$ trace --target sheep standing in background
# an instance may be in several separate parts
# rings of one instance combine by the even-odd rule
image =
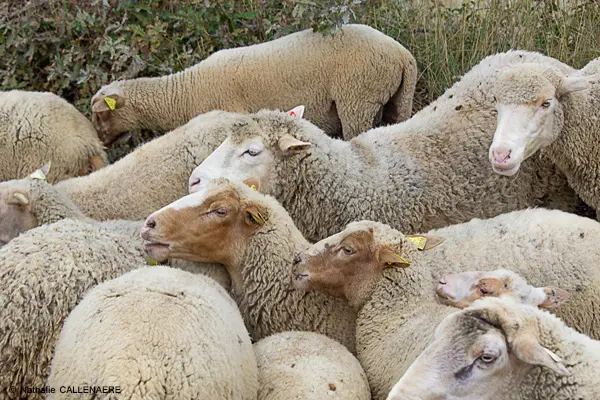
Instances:
[[[258,400],[307,399],[325,399],[331,397],[341,400],[371,400],[369,385],[364,372],[357,359],[342,345],[329,337],[311,332],[293,331],[280,333],[267,337],[254,344],[254,350],[257,357],[259,386]]]
[[[522,277],[515,272],[503,269],[491,271],[468,271],[448,275],[441,278],[438,283],[436,292],[443,303],[459,308],[465,308],[472,305],[475,300],[490,296],[511,299],[518,302],[542,308],[555,308],[569,299],[571,293],[556,287],[535,287],[531,285]]]
[[[0,93],[0,181],[23,178],[29,173],[50,161],[54,166],[48,178],[51,183],[72,177],[84,175],[108,165],[107,157],[96,132],[90,121],[73,106],[55,94],[44,92],[30,92],[14,90]]]
[[[0,183],[0,222],[0,247],[19,235],[38,226],[49,224],[65,219],[73,219],[91,223],[106,229],[110,232],[130,237],[133,243],[142,246],[142,240],[139,233],[145,221],[113,220],[99,222],[86,217],[72,201],[57,187],[45,182],[45,175],[48,171],[48,165],[24,179],[9,181]],[[197,263],[184,260],[170,259],[167,264],[194,273],[204,274],[214,279],[228,290],[231,286],[230,278],[225,268],[221,265]]]
[[[47,371],[63,322],[79,300],[81,294],[104,280],[115,278],[146,262],[146,258],[139,238],[115,233],[110,229],[85,222],[66,219],[50,225],[41,226],[19,236],[0,248],[0,368],[0,398],[18,399],[26,388],[43,387],[46,381]],[[43,395],[30,393],[27,399],[41,399]],[[16,388],[14,393],[9,392],[9,388]]]
[[[498,71],[509,65],[530,61],[554,65],[567,72],[573,69],[541,54],[522,51],[513,51],[486,57],[441,97],[407,121],[392,126],[371,130],[348,142],[332,139],[308,121],[272,111],[264,111],[251,115],[251,121],[236,127],[226,140],[190,176],[190,192],[198,189],[209,179],[221,177],[235,179],[258,178],[265,192],[274,195],[288,211],[302,233],[310,240],[319,240],[343,229],[347,223],[357,219],[381,221],[407,233],[421,232],[477,218],[489,218],[503,213],[534,206],[574,211],[581,201],[569,186],[564,176],[550,160],[539,156],[523,169],[518,179],[507,179],[490,171],[487,154],[496,124],[496,116],[492,98],[488,91],[497,78]]]
[[[236,304],[218,284],[209,278],[166,267],[160,266],[139,269],[99,285],[88,292],[65,321],[52,362],[48,385],[57,388],[63,386],[118,386],[122,392],[117,396],[107,398],[148,399],[173,399],[256,400],[258,388],[257,363],[250,339]],[[57,393],[48,395],[48,399],[96,399],[99,395],[74,393],[68,394]]]
[[[139,128],[161,131],[169,131],[185,123],[196,115],[217,109],[238,112],[255,112],[264,108],[289,109],[299,104],[306,105],[307,118],[333,136],[349,139],[381,123],[394,123],[410,118],[417,75],[417,65],[413,56],[399,43],[373,28],[363,25],[346,25],[333,36],[305,30],[272,41],[251,46],[218,51],[196,65],[176,74],[154,78],[141,78],[114,82],[100,89],[91,100],[95,126],[105,144],[114,141],[121,133]]]
[[[552,315],[535,307],[501,299],[491,298],[475,302],[473,306],[450,315],[443,320],[436,331],[434,340],[422,353],[392,390],[387,400],[436,400],[441,398],[491,400],[536,400],[559,399],[596,400],[600,397],[600,342],[577,332]]]
[[[514,176],[521,168],[521,162],[539,151],[553,161],[566,176],[569,183],[584,201],[597,210],[597,218],[600,219],[600,118],[600,58],[592,61],[583,69],[567,76],[565,72],[547,65],[527,64],[512,67],[500,75],[493,89],[494,94],[497,100],[498,122],[493,142],[489,150],[489,157],[494,171],[502,175]]]
[[[149,216],[141,235],[148,243],[144,246],[148,255],[159,262],[172,258],[223,264],[229,273],[232,283],[232,294],[238,305],[253,340],[258,340],[275,333],[293,330],[310,331],[324,334],[340,342],[350,350],[354,351],[354,327],[356,315],[342,299],[331,298],[321,293],[302,294],[291,287],[290,270],[294,256],[310,246],[295,226],[285,209],[274,198],[262,194],[241,183],[235,183],[220,179],[209,183],[202,191],[186,196]]]
[[[294,270],[294,284],[301,289],[316,290],[346,299],[358,314],[356,325],[356,346],[357,356],[367,375],[375,400],[384,399],[394,384],[429,343],[435,328],[443,318],[456,309],[437,303],[436,287],[442,277],[448,273],[476,269],[491,270],[508,267],[536,286],[554,285],[572,293],[569,301],[552,311],[574,328],[595,338],[600,338],[600,321],[595,316],[600,305],[600,222],[555,210],[534,209],[514,212],[486,220],[475,219],[469,222],[432,231],[424,235],[406,236],[382,223],[364,221],[350,224],[345,230],[316,244],[297,258]],[[447,239],[438,246],[440,236]],[[417,246],[410,240],[417,240]]]

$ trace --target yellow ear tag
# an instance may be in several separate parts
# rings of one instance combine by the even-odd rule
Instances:
[[[394,256],[404,263],[409,264],[409,262],[408,261],[397,254],[394,254]]]
[[[425,247],[427,240],[427,238],[420,236],[418,237],[408,237],[406,238],[414,244],[415,244],[418,250],[423,250]]]
[[[292,150],[297,150],[297,146],[290,146],[289,149]]]
[[[107,96],[103,98],[105,102],[108,106],[111,111],[116,109],[116,100]]]
[[[251,187],[250,185],[251,189],[257,191],[257,189],[256,185],[251,185]]]
[[[150,257],[147,257],[147,261],[149,265],[152,265],[155,266],[160,264],[155,260]]]

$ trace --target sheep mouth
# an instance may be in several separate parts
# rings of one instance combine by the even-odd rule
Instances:
[[[492,163],[492,168],[496,173],[507,176],[511,176],[516,174],[519,171],[520,167],[520,163],[514,164],[502,164]]]
[[[436,288],[436,292],[439,298],[445,302],[452,302],[454,299],[455,298],[444,290],[444,289],[445,288],[440,286]]]
[[[158,262],[165,262],[168,258],[169,253],[170,249],[170,245],[165,243],[157,242],[151,242],[144,244],[144,250],[147,255]]]

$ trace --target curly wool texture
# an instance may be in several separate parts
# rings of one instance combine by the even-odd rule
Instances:
[[[435,328],[443,318],[456,309],[437,303],[435,287],[440,278],[446,274],[471,270],[491,270],[503,268],[515,271],[534,286],[555,286],[568,291],[572,296],[566,303],[555,309],[554,313],[575,329],[596,339],[600,338],[600,320],[597,315],[600,305],[600,256],[597,244],[600,239],[600,222],[555,210],[533,209],[509,213],[487,220],[475,219],[469,222],[432,231],[428,233],[447,238],[441,245],[429,251],[418,253],[413,249],[406,257],[411,263],[410,268],[385,270],[375,287],[368,287],[357,294],[364,305],[358,314],[356,333],[357,355],[368,377],[375,399],[385,399],[395,383],[399,380],[410,365],[432,340]],[[385,244],[395,234],[397,243],[407,243],[402,234],[382,224],[376,224],[378,230],[386,231]]]
[[[0,398],[19,398],[22,388],[43,387],[46,381],[49,363],[64,320],[77,303],[81,294],[99,283],[116,277],[131,270],[145,261],[144,253],[139,239],[135,240],[127,235],[120,235],[94,224],[66,219],[53,224],[38,227],[14,239],[0,249],[0,307],[2,311],[0,319]],[[29,394],[29,399],[41,399],[42,395]],[[7,392],[11,386],[16,388],[16,393]]]
[[[571,375],[563,377],[557,375],[552,371],[546,368],[534,367],[525,376],[519,385],[510,385],[500,400],[544,400],[554,398],[592,400],[600,398],[600,342],[592,339],[574,330],[562,321],[551,314],[533,307],[521,305],[519,309],[520,319],[515,318],[515,323],[526,324],[533,320],[538,331],[541,346],[550,349],[562,359],[562,363],[567,366]],[[485,301],[492,302],[511,311],[507,304],[498,299],[489,299]],[[479,302],[475,305],[484,307],[485,302]]]
[[[331,139],[311,123],[271,111],[262,111],[252,116],[255,121],[238,129],[229,137],[236,145],[251,137],[260,137],[275,156],[268,185],[276,188],[272,193],[289,212],[300,230],[310,240],[316,241],[342,230],[347,223],[359,218],[385,222],[406,233],[413,233],[467,221],[473,218],[488,218],[519,209],[536,206],[574,211],[581,201],[569,186],[565,177],[549,159],[538,155],[521,168],[518,179],[509,179],[496,175],[489,166],[488,152],[496,126],[496,113],[490,89],[499,70],[508,65],[526,62],[548,63],[568,73],[573,69],[541,54],[520,51],[512,51],[487,57],[437,100],[409,120],[402,123],[369,131],[348,142]],[[285,133],[313,145],[304,154],[282,157],[277,142]]]
[[[254,345],[254,350],[257,357],[259,373],[259,389],[258,400],[305,399],[324,399],[330,397],[342,400],[370,400],[371,396],[369,386],[364,372],[358,361],[344,346],[332,339],[316,333],[295,331],[279,333],[263,339]]]
[[[417,64],[410,52],[396,41],[376,30],[364,25],[346,25],[333,37],[306,30],[272,41],[247,47],[223,50],[215,53],[202,62],[179,73],[157,78],[142,78],[114,82],[100,90],[91,102],[102,101],[103,96],[119,91],[125,99],[124,107],[111,111],[101,111],[102,117],[95,115],[94,122],[97,129],[107,135],[142,128],[163,131],[173,129],[199,114],[215,109],[239,112],[255,112],[264,108],[290,109],[299,105],[306,105],[305,117],[331,135],[349,139],[381,122],[394,123],[410,118],[417,75]]]
[[[356,315],[344,301],[315,292],[302,293],[293,289],[291,282],[291,264],[295,255],[304,250],[310,245],[296,228],[288,213],[274,198],[262,194],[242,184],[229,183],[230,188],[237,192],[242,202],[250,201],[254,204],[258,204],[265,222],[248,240],[246,250],[236,265],[228,265],[227,269],[233,283],[232,291],[253,340],[256,341],[273,334],[286,331],[309,331],[324,334],[338,341],[354,353],[354,327]]]
[[[95,168],[100,168],[108,164],[106,154],[95,130],[90,121],[68,102],[56,95],[44,92],[28,92],[15,90],[0,93],[0,181],[23,178],[48,162],[52,162],[52,168],[48,176],[49,182],[55,182],[79,175],[87,170],[91,162]]]
[[[118,386],[122,389],[119,398],[136,399],[180,399],[251,400],[257,398],[258,384],[257,363],[249,336],[235,303],[219,285],[211,279],[176,269],[161,266],[139,269],[97,286],[88,293],[71,313],[65,323],[53,359],[48,383],[50,387],[71,386]],[[49,395],[48,399],[101,399],[116,398],[108,394],[57,394]]]
[[[117,162],[88,176],[70,179],[59,183],[55,186],[63,191],[76,204],[85,215],[96,220],[124,219],[129,220],[139,220],[144,219],[153,212],[186,195],[188,179],[193,169],[203,161],[227,136],[236,123],[244,119],[243,115],[215,111],[198,116],[186,124],[163,136],[143,145]]]

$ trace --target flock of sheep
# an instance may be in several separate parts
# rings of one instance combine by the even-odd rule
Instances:
[[[92,99],[93,122],[55,94],[18,91],[0,92],[0,344],[0,398],[13,399],[286,399],[427,400],[547,399],[598,400],[600,394],[600,223],[588,216],[600,206],[600,58],[579,71],[543,54],[515,50],[488,56],[427,107],[410,117],[418,69],[415,59],[403,46],[376,30],[362,25],[347,25],[333,37],[305,31],[259,45],[220,51],[183,72],[163,77],[126,80],[107,84]],[[169,132],[145,144],[110,166],[103,148],[137,127]]]

